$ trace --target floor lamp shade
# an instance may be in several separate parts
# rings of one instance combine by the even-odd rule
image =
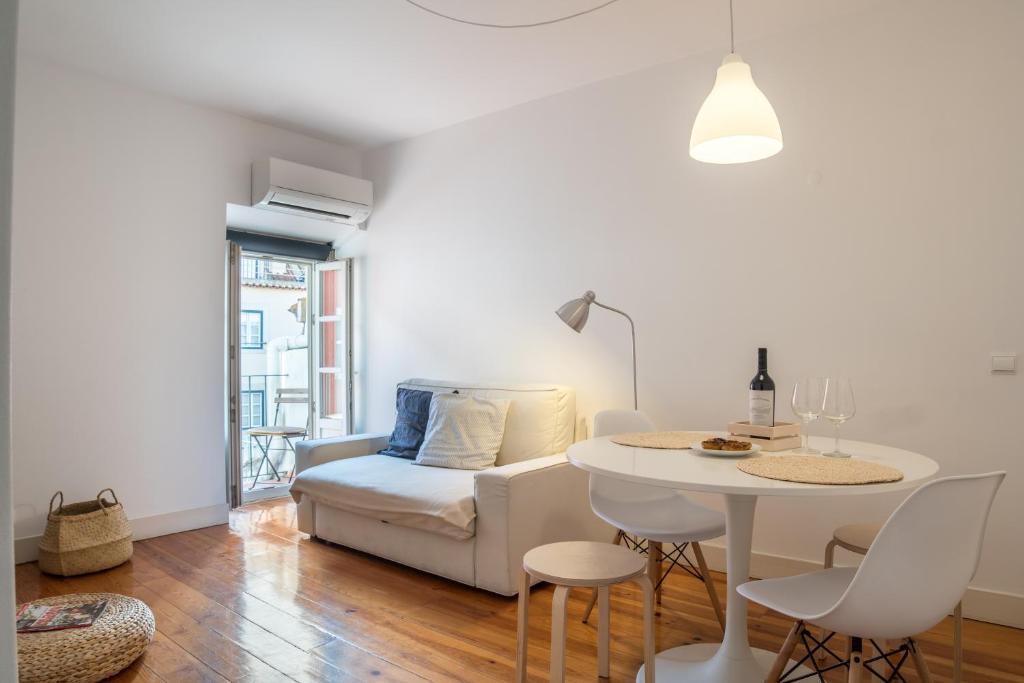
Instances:
[[[743,163],[767,158],[779,152],[784,145],[778,119],[772,105],[753,80],[750,67],[739,55],[731,53],[726,56],[718,70],[714,86],[698,112],[692,131],[690,143],[690,156],[698,161],[720,164]]]
[[[589,315],[590,306],[594,301],[596,297],[593,291],[587,291],[583,297],[571,300],[560,307],[556,312],[559,318],[576,332],[581,332],[587,322]]]
[[[629,322],[632,344],[634,411],[638,407],[637,376],[636,339],[634,322],[630,316],[622,310],[609,306],[598,301],[594,292],[587,290],[582,297],[568,301],[556,310],[556,314],[564,323],[578,333],[582,331],[588,320],[590,308],[592,304],[623,316]]]

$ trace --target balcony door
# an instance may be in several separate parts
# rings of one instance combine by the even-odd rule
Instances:
[[[233,507],[260,499],[286,496],[295,473],[295,446],[303,440],[350,434],[352,422],[351,340],[351,270],[349,260],[327,261],[243,250],[238,244],[229,243],[228,290],[228,463],[229,499]]]

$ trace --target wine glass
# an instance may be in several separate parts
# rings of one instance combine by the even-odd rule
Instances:
[[[829,377],[826,381],[826,387],[822,415],[835,426],[835,447],[833,451],[824,453],[825,456],[846,458],[851,456],[847,453],[843,453],[840,448],[840,425],[855,415],[856,407],[852,387],[848,378],[842,377]]]
[[[803,425],[802,429],[803,435],[803,445],[793,452],[805,454],[817,454],[821,452],[809,447],[809,438],[807,432],[809,424],[820,416],[822,412],[825,394],[826,382],[823,377],[805,377],[798,380],[794,388],[791,400],[791,404],[793,411],[800,419]]]

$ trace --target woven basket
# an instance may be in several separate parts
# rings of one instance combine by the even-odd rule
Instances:
[[[108,601],[106,609],[93,625],[88,627],[36,633],[21,633],[17,635],[19,679],[22,683],[97,683],[123,670],[144,653],[155,635],[155,619],[149,607],[140,600],[122,595],[106,593],[89,593],[58,596],[36,600],[31,604],[50,605],[80,605],[101,600]]]
[[[47,525],[39,546],[38,565],[43,572],[64,576],[71,576],[104,570],[125,563],[132,555],[131,529],[125,513],[114,492],[110,488],[100,491],[95,500],[64,505],[62,492],[58,491],[51,499]],[[107,490],[112,495],[113,503],[102,497]],[[56,511],[52,508],[59,495],[60,503]]]

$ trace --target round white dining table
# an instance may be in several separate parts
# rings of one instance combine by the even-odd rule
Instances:
[[[775,657],[775,653],[750,647],[747,632],[747,600],[736,591],[737,586],[748,580],[756,502],[759,496],[841,496],[883,493],[915,488],[938,471],[938,463],[921,454],[876,444],[843,440],[843,450],[858,458],[894,467],[903,473],[903,479],[897,482],[863,485],[815,485],[773,480],[744,473],[735,466],[739,458],[707,456],[693,451],[628,447],[613,443],[609,437],[600,437],[573,444],[566,455],[572,464],[588,472],[626,481],[686,491],[718,493],[725,496],[727,528],[727,571],[728,593],[725,634],[721,644],[698,644],[679,646],[659,653],[654,664],[659,682],[716,683],[758,683],[762,681]],[[810,437],[810,446],[823,450],[832,445],[831,439]],[[766,457],[793,453],[782,451],[748,457]],[[636,681],[644,681],[642,667]]]

